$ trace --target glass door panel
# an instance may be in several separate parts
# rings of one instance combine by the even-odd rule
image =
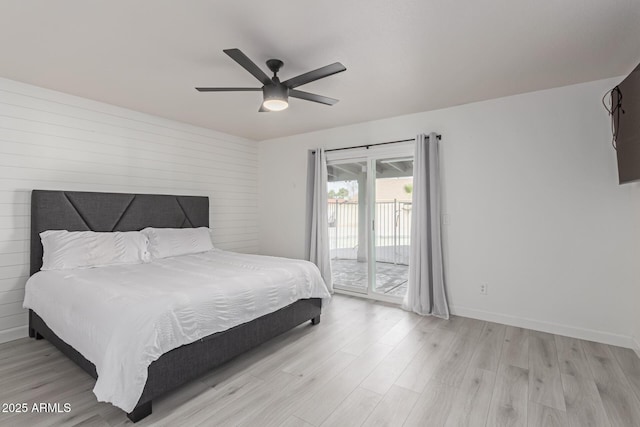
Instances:
[[[373,253],[372,260],[374,264],[375,281],[373,285],[373,292],[392,297],[403,297],[407,289],[412,199],[413,183],[413,157],[380,158],[375,160],[375,192],[373,212],[374,218],[373,230],[374,236]]]
[[[367,232],[367,164],[365,159],[361,161],[333,162],[328,164],[328,208],[330,251],[333,280],[334,288],[361,293],[368,293],[369,285],[368,275]]]

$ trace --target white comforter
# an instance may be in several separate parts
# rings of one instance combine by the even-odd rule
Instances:
[[[132,411],[141,396],[146,381],[148,366],[163,354],[180,346],[249,321],[284,307],[299,299],[330,296],[316,266],[304,261],[212,250],[204,253],[161,259],[148,264],[110,266],[97,268],[39,272],[28,279],[23,307],[36,311],[54,332],[96,366],[98,377],[94,391],[99,401],[109,402],[128,412]]]

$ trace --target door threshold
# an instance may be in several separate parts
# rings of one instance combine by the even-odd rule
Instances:
[[[342,289],[334,288],[334,292],[340,294],[367,299],[389,303],[399,306],[401,306],[403,298],[401,297],[395,297],[383,295],[373,294],[360,293]]]

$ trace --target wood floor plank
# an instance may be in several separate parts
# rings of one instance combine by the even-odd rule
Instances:
[[[528,427],[568,427],[567,415],[565,411],[560,410],[533,402],[528,402]]]
[[[235,426],[240,425],[253,416],[262,412],[269,406],[280,390],[287,389],[290,384],[296,380],[296,377],[290,374],[282,372],[280,375],[249,390],[245,393],[242,399],[232,399],[226,404],[220,408],[217,404],[207,412],[207,416],[195,423],[193,417],[189,417],[188,424],[192,426],[201,426],[224,425]]]
[[[367,378],[362,382],[360,386],[383,395],[387,393],[411,361],[424,345],[427,333],[425,331],[414,329],[401,341],[394,348],[381,362]]]
[[[437,328],[439,324],[443,322],[447,322],[446,320],[438,318],[434,316],[423,316],[420,322],[416,326],[416,328],[422,331],[428,332],[432,331]]]
[[[358,357],[345,369],[344,374],[334,378],[322,387],[308,399],[300,404],[293,414],[294,415],[314,425],[319,425],[327,419],[346,397],[354,391],[359,385],[377,366],[387,355],[391,351],[392,347],[383,344],[377,343],[365,351],[362,355]]]
[[[287,363],[281,365],[275,372],[281,371],[296,375],[302,373],[311,366],[321,360],[326,359],[361,335],[367,331],[367,326],[363,323],[342,330],[337,333],[330,335],[323,340],[310,343],[305,349],[312,346],[312,351],[296,352],[292,354],[293,357],[289,359]]]
[[[387,344],[381,340],[385,335],[401,322],[401,318],[397,316],[392,317],[383,317],[369,324],[360,335],[353,339],[346,345],[343,346],[339,349],[344,352],[359,356],[368,347],[377,342],[391,346],[396,344]]]
[[[498,367],[506,330],[506,326],[494,323],[487,322],[482,331],[479,341],[472,358],[470,365],[474,367],[491,371],[496,372]]]
[[[561,336],[554,336],[558,354],[559,368],[561,373],[576,376],[580,376],[588,378],[592,378],[592,374],[587,360],[579,340],[578,339]]]
[[[346,425],[356,427],[361,426],[366,419],[373,411],[383,397],[377,393],[358,387],[347,397],[321,425],[321,427],[342,427]]]
[[[445,423],[458,390],[454,387],[435,381],[430,381],[418,398],[403,426],[408,427],[441,426]]]
[[[458,334],[473,335],[479,336],[482,333],[486,326],[489,322],[484,321],[476,319],[464,318],[464,321],[458,330]]]
[[[605,410],[612,425],[617,426],[640,426],[640,402],[634,393],[626,378],[622,369],[607,345],[582,340],[582,345],[590,367]]]
[[[588,377],[562,374],[563,385],[568,422],[571,427],[611,427],[596,385],[593,379]]]
[[[392,386],[365,421],[363,426],[370,427],[391,427],[403,425],[406,419],[420,396],[416,393],[398,386]]]
[[[526,426],[528,421],[527,415],[528,403],[529,371],[515,366],[501,364],[498,369],[493,393],[486,425],[494,427],[511,426]]]
[[[446,427],[457,427],[461,426],[476,427],[481,427],[485,426],[495,384],[496,373],[477,368],[470,367],[461,385],[446,422]]]
[[[482,327],[475,329],[466,329],[460,328],[451,342],[440,364],[436,368],[431,380],[447,384],[456,387],[461,385],[474,354],[475,350],[479,348],[483,344],[479,341]]]
[[[456,334],[447,329],[440,328],[436,328],[425,338],[425,344],[419,352],[415,356],[395,382],[396,385],[409,389],[418,393],[422,393],[432,376],[436,373]]]
[[[298,406],[312,396],[331,380],[343,374],[344,372],[357,357],[350,354],[339,351],[331,357],[315,367],[308,375],[299,374],[294,382],[293,380],[286,389],[279,390],[272,398],[269,405],[259,412],[248,418],[239,425],[250,427],[258,425],[262,427],[278,426],[294,413]]]
[[[0,360],[6,352],[10,352],[14,349],[19,347],[24,346],[30,347],[30,344],[34,341],[28,337],[24,337],[16,340],[8,341],[9,342],[0,343]]]
[[[198,380],[194,380],[171,393],[166,394],[157,399],[153,403],[153,411],[151,415],[144,419],[144,423],[154,423],[166,417],[171,413],[176,411],[176,408],[181,408],[192,400],[213,388]],[[115,410],[101,413],[102,417],[110,424],[114,424],[121,419],[122,412],[109,405],[109,407]]]
[[[51,350],[52,348],[46,340],[34,340],[33,338],[20,338],[20,339],[0,344],[0,361],[13,357],[18,356],[22,357],[27,356],[42,350]]]
[[[25,339],[16,340],[17,344],[4,347],[0,352],[0,361],[2,368],[3,368],[13,361],[19,361],[28,358],[39,357],[42,352],[51,352],[56,350],[50,346],[48,342],[44,340],[40,340],[36,341],[32,339]],[[14,341],[12,341],[4,345],[14,343]]]
[[[235,378],[231,378],[222,383],[218,384],[215,388],[211,388],[171,411],[159,421],[163,425],[179,424],[182,420],[186,420],[193,425],[209,420],[218,412],[222,411],[225,407],[243,399],[248,395],[264,385],[265,381],[246,373]],[[145,419],[141,421],[142,425],[152,425],[154,422],[153,412],[149,419]]]
[[[314,427],[314,426],[294,416],[290,416],[286,421],[282,423],[279,427]]]
[[[75,424],[73,424],[73,427],[110,427],[110,425],[99,415],[94,415],[90,417]]]
[[[640,399],[640,359],[636,353],[633,350],[625,348],[613,346],[609,346],[609,348],[614,355],[635,393],[637,398]]]
[[[5,384],[11,384],[12,381],[19,378],[21,382],[28,380],[38,381],[44,375],[55,375],[57,369],[61,368],[66,369],[74,365],[63,354],[54,350],[50,353],[46,354],[42,357],[38,358],[38,363],[33,365],[32,368],[25,372],[19,368],[24,366],[28,366],[29,360],[26,359],[21,363],[16,364],[12,363],[9,369],[4,370],[0,376],[0,380]],[[1,397],[3,390],[0,390]]]
[[[380,343],[388,345],[394,346],[402,342],[407,335],[422,321],[422,317],[412,313],[406,313],[409,315],[402,318],[398,323],[381,337]]]
[[[465,317],[455,316],[451,316],[448,320],[431,317],[434,321],[438,322],[436,328],[456,333],[465,322]]]
[[[558,359],[555,341],[553,335],[537,331],[530,333],[529,342],[529,400],[557,409],[566,410],[565,405],[562,385],[562,381],[558,364]]]
[[[519,367],[525,369],[529,369],[529,352],[528,348],[529,344],[529,330],[517,327],[510,326],[506,326],[504,341],[502,348],[501,359],[501,363]]]

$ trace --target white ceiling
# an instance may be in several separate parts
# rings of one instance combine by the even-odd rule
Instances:
[[[3,0],[0,4],[0,76],[245,137],[260,140],[455,105],[503,96],[620,75],[630,72],[640,60],[640,0],[557,0],[535,1],[493,0],[317,1],[273,0],[269,1],[83,0]],[[347,71],[298,88],[341,99],[333,108],[292,98],[289,109],[278,113],[257,113],[262,93],[197,93],[193,86],[238,86],[261,87],[260,83],[222,52],[223,48],[239,48],[267,71],[264,61],[273,57],[286,62],[280,74],[283,80],[339,60],[347,67]]]

